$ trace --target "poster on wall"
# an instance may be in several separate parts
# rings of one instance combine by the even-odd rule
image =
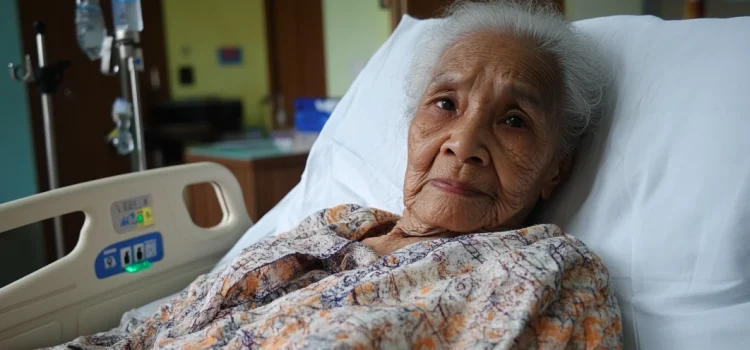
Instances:
[[[220,65],[240,65],[242,62],[242,49],[236,45],[231,47],[220,47],[218,50],[218,61]]]

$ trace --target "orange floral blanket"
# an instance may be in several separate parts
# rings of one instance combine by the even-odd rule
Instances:
[[[475,234],[416,243],[381,258],[358,241],[368,236],[385,233],[393,227],[398,216],[384,211],[352,205],[344,205],[318,212],[306,219],[293,231],[263,240],[247,248],[221,271],[199,277],[176,298],[161,306],[157,313],[146,319],[124,317],[121,326],[110,331],[80,338],[58,347],[62,349],[87,349],[110,348],[122,349],[283,348],[427,349],[470,348],[524,349],[533,348],[609,349],[622,347],[620,316],[607,271],[602,261],[581,242],[553,225],[539,225],[516,231]]]

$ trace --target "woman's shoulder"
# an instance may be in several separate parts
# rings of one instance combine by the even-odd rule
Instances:
[[[536,224],[528,227],[516,230],[517,233],[525,238],[530,241],[535,241],[557,237],[565,236],[566,234],[560,227],[554,224]]]
[[[343,230],[354,232],[359,231],[368,230],[377,226],[387,225],[395,223],[400,217],[399,215],[383,210],[356,204],[343,204],[319,210],[310,215],[301,221],[299,225],[292,231],[311,231],[327,227],[336,226]]]
[[[541,245],[545,246],[550,243],[554,245],[556,242],[574,247],[585,255],[591,254],[593,258],[599,259],[595,255],[585,243],[573,235],[566,232],[558,226],[554,224],[538,224],[510,232],[514,232],[524,239],[526,245]]]
[[[554,224],[540,224],[531,226],[516,231],[525,241],[526,246],[530,249],[551,256],[560,256],[570,260],[569,263],[590,270],[592,276],[597,276],[600,280],[599,287],[605,287],[609,282],[609,272],[602,258],[593,250],[582,241],[573,235],[564,231],[558,226]]]
[[[339,205],[319,210],[307,217],[304,221],[308,220],[325,225],[351,220],[354,217],[359,217],[371,219],[379,219],[384,220],[399,219],[398,215],[387,211],[358,204],[341,204]]]

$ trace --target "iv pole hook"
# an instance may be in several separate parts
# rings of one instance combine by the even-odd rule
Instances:
[[[33,66],[30,55],[26,54],[24,64],[21,66],[17,66],[13,63],[9,63],[8,67],[9,67],[10,76],[12,80],[27,83],[35,81],[33,73]],[[19,75],[19,71],[23,70],[23,75]]]

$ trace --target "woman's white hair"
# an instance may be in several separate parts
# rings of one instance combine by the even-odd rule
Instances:
[[[597,54],[589,39],[569,22],[549,1],[495,0],[478,2],[459,2],[449,8],[444,19],[421,40],[407,80],[409,95],[409,114],[413,116],[433,74],[433,70],[446,49],[466,35],[476,32],[493,32],[512,35],[516,37],[530,40],[541,53],[555,60],[561,71],[563,91],[560,112],[564,120],[561,150],[563,155],[568,155],[574,149],[580,138],[588,128],[599,120],[603,112],[604,94],[607,78]]]

